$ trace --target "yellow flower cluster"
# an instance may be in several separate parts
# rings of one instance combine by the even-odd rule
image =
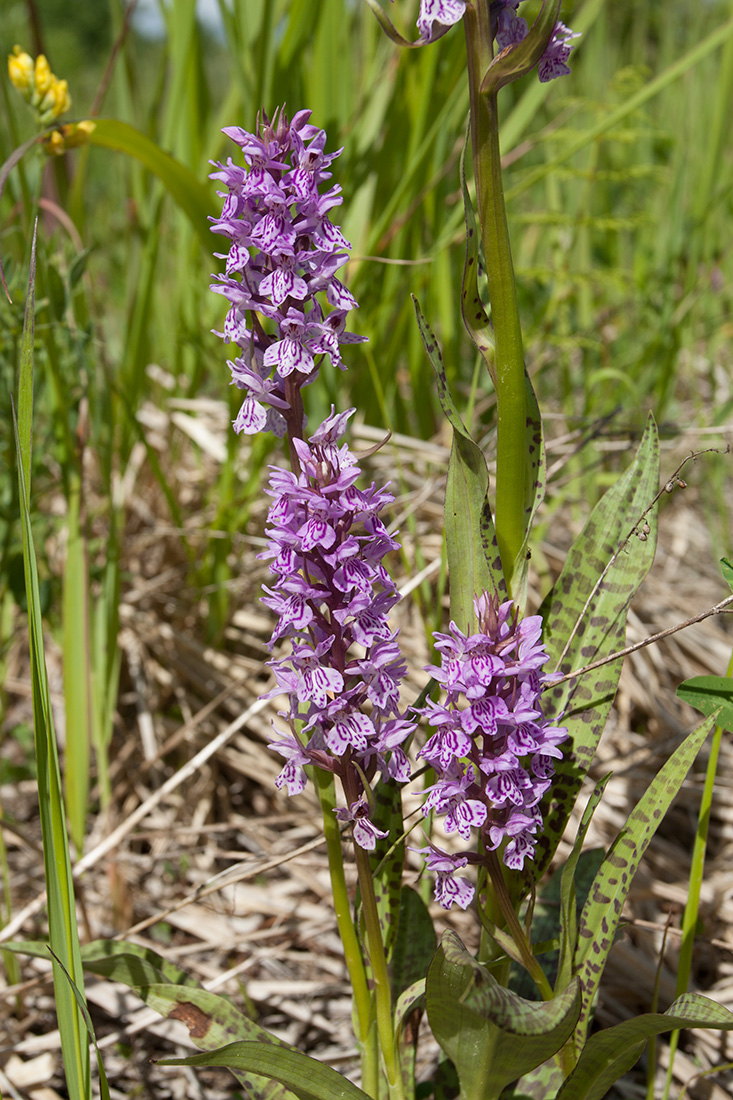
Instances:
[[[66,80],[59,80],[52,72],[45,56],[41,54],[35,60],[17,44],[8,58],[8,71],[10,80],[36,112],[39,124],[45,126],[70,109],[71,101]]]
[[[97,124],[91,120],[83,120],[78,123],[61,125],[43,138],[43,144],[44,152],[48,155],[61,155],[69,149],[84,145]]]

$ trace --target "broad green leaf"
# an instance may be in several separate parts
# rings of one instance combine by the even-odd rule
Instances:
[[[489,480],[484,456],[467,431],[450,393],[440,350],[435,337],[425,319],[415,298],[412,297],[424,346],[436,374],[440,402],[444,413],[453,430],[453,438],[446,490],[445,523],[451,598],[451,617],[461,629],[470,631],[475,618],[473,607],[473,598],[484,591],[502,599],[506,599],[506,587],[491,513],[487,497]]]
[[[699,676],[688,679],[678,686],[676,694],[680,698],[705,715],[709,715],[714,711],[718,711],[717,724],[722,728],[729,731],[733,730],[733,678],[718,676]]]
[[[661,768],[632,812],[608,853],[595,878],[580,918],[574,970],[581,983],[583,1003],[574,1038],[576,1053],[580,1054],[585,1042],[595,997],[603,970],[618,927],[625,899],[642,857],[670,805],[683,783],[713,723],[713,717],[707,719],[688,736]]]
[[[18,419],[14,425],[18,472],[21,533],[29,631],[33,717],[39,805],[47,896],[49,941],[53,954],[54,990],[64,1066],[69,1094],[82,1100],[91,1096],[90,1061],[84,1021],[71,988],[64,975],[64,969],[79,988],[83,988],[83,974],[80,955],[75,900],[57,747],[46,666],[38,575],[29,508],[31,477],[36,236],[34,231],[20,360]]]
[[[626,614],[631,600],[652,564],[656,542],[656,509],[646,512],[658,491],[659,448],[656,428],[651,417],[633,463],[596,505],[583,530],[572,545],[558,580],[539,611],[544,621],[543,637],[549,654],[548,668],[569,673],[624,647]],[[620,659],[548,689],[544,697],[547,714],[563,714],[562,722],[571,734],[556,769],[554,784],[543,804],[544,824],[534,861],[524,868],[525,889],[545,872],[561,838],[584,777],[592,761],[616,692],[621,666]],[[641,540],[636,532],[644,514],[650,529]]]
[[[133,944],[115,941],[96,941],[84,947],[84,965],[93,972],[129,986],[150,1007],[166,1018],[178,1020],[184,1023],[193,1042],[206,1052],[240,1039],[283,1047],[287,1045],[246,1017],[225,998],[200,988],[189,975],[151,950]],[[293,1100],[293,1095],[281,1083],[243,1070],[235,1072],[235,1076],[247,1089],[253,1100]]]
[[[158,1065],[181,1066],[224,1066],[235,1070],[250,1071],[258,1075],[275,1078],[300,1100],[369,1100],[367,1094],[331,1068],[295,1050],[282,1046],[265,1048],[262,1043],[238,1042],[213,1052],[181,1059],[166,1059],[158,1061]]]
[[[94,128],[89,137],[90,144],[119,151],[138,160],[160,179],[176,203],[190,221],[205,251],[211,252],[211,235],[208,218],[212,211],[212,198],[208,187],[199,180],[190,169],[163,150],[141,131],[126,123],[115,119],[96,119]]]
[[[645,1014],[600,1031],[589,1039],[574,1071],[557,1095],[557,1100],[603,1100],[611,1086],[634,1065],[649,1038],[675,1029],[696,1028],[713,1028],[723,1030],[733,1030],[733,1013],[710,999],[691,993],[680,996],[665,1013]]]
[[[243,1015],[224,997],[199,988],[160,984],[136,987],[136,992],[149,1006],[166,1018],[181,1021],[187,1027],[191,1040],[199,1047],[208,1052],[216,1050],[224,1043],[241,1040],[254,1043],[260,1050],[264,1045],[290,1051],[287,1045]],[[293,1094],[280,1080],[272,1080],[269,1074],[261,1075],[251,1066],[234,1064],[230,1067],[255,1100],[293,1100]]]
[[[428,1017],[434,1037],[455,1066],[460,1081],[462,1100],[496,1100],[504,1087],[556,1053],[572,1033],[580,1008],[580,989],[576,979],[558,996],[548,1002],[527,1001],[498,983],[489,970],[470,955],[454,932],[446,931],[427,976],[426,997]]]
[[[97,940],[82,946],[81,952],[84,968],[95,974],[126,985],[134,989],[159,984],[199,987],[196,980],[172,962],[161,957],[150,948],[123,941]]]

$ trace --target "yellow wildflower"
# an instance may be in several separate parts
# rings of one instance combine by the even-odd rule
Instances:
[[[41,54],[36,58],[35,67],[35,88],[39,101],[44,97],[51,87],[55,79],[45,55]]]
[[[43,139],[44,152],[48,155],[61,155],[69,149],[81,146],[87,142],[96,125],[93,120],[83,120],[76,124],[65,124],[59,127]]]
[[[13,85],[27,97],[29,96],[34,79],[35,66],[33,60],[29,54],[23,51],[19,45],[14,45],[13,53],[8,56],[8,69],[9,77]]]
[[[71,105],[71,98],[68,92],[68,84],[66,80],[59,80],[54,77],[53,81],[40,103],[38,109],[41,121],[46,123],[51,121],[67,111]]]

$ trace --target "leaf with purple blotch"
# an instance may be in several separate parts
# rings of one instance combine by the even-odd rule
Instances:
[[[582,992],[582,1007],[574,1035],[575,1054],[579,1056],[585,1044],[594,1001],[602,973],[620,921],[625,900],[641,859],[672,801],[679,791],[697,755],[713,725],[715,716],[710,716],[690,734],[663,765],[627,819],[597,873],[580,917],[573,969],[580,980]]]
[[[649,509],[658,492],[659,445],[656,427],[651,416],[633,463],[599,501],[569,551],[562,572],[539,610],[544,620],[543,639],[549,655],[548,668],[568,673],[607,657],[624,646],[626,617],[629,604],[653,562],[657,533],[656,506]],[[524,892],[545,872],[561,838],[585,775],[593,760],[616,690],[622,664],[620,659],[549,688],[543,697],[546,715],[562,715],[561,722],[570,733],[562,759],[558,761],[553,786],[542,804],[544,825],[533,862],[525,864],[523,883]],[[636,533],[643,518],[648,527],[643,539]]]

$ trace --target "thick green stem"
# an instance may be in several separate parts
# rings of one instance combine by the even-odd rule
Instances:
[[[383,1063],[388,1083],[390,1100],[405,1100],[403,1081],[395,1044],[390,983],[380,926],[373,881],[368,853],[354,842],[354,849],[361,894],[364,922],[369,959],[374,977],[377,1021],[377,1028]]]
[[[478,209],[495,340],[495,367],[493,376],[497,397],[497,456],[495,525],[504,574],[510,587],[515,561],[524,541],[527,464],[526,457],[526,392],[523,347],[503,188],[499,141],[497,93],[481,94],[480,85],[492,58],[489,4],[469,5],[464,20],[466,38],[471,110],[471,139]]]
[[[351,907],[344,872],[341,838],[337,820],[333,811],[336,805],[334,778],[331,774],[317,768],[313,772],[313,779],[321,802],[335,915],[352,987],[362,1066],[362,1089],[376,1099],[379,1089],[379,1065],[375,1021],[360,944],[351,914]]]

